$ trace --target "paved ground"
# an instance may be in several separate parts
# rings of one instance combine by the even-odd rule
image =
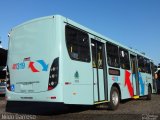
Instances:
[[[4,119],[5,120],[14,118],[17,119],[25,119],[48,120],[62,120],[60,119],[67,120],[65,119],[70,120],[105,120],[160,120],[160,95],[154,95],[156,94],[152,95],[152,100],[150,101],[148,101],[143,98],[142,98],[138,100],[127,100],[122,102],[119,107],[118,110],[114,111],[112,111],[106,110],[106,107],[104,105],[103,108],[88,107],[84,106],[80,108],[81,107],[75,107],[74,109],[70,110],[66,110],[65,112],[56,114],[54,113],[47,114],[43,115],[34,115],[26,114],[28,115],[23,114],[7,112],[5,112],[6,102],[4,98],[4,96],[0,96],[0,119]],[[29,106],[30,108],[33,106]]]

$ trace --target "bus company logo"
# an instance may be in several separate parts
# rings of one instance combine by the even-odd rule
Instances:
[[[45,64],[47,63],[43,60],[40,60],[32,61],[29,59],[24,58],[24,61],[19,63],[13,64],[12,67],[13,70],[21,70],[26,68],[27,65],[27,68],[31,70],[33,72],[48,71],[48,64]],[[35,64],[39,64],[41,66],[41,70],[38,69]]]
[[[75,80],[76,79],[79,79],[79,74],[77,70],[74,75]]]

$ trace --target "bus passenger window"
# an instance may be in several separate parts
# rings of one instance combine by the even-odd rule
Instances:
[[[138,60],[138,68],[139,72],[145,72],[144,62],[144,58],[141,56],[137,56]]]
[[[119,54],[118,48],[119,47],[111,43],[106,43],[107,57],[108,64],[109,66],[119,68],[119,57],[118,52]]]
[[[145,60],[144,65],[145,72],[151,74],[151,68],[149,59],[146,59],[145,57],[144,62]]]
[[[101,68],[99,69],[103,68],[102,53],[102,46],[98,44],[98,68]]]
[[[147,65],[148,73],[151,74],[151,63],[149,59],[147,62]]]
[[[91,44],[92,50],[92,67],[95,68],[97,67],[96,56],[96,47],[95,43],[93,43]]]
[[[120,58],[120,65],[122,69],[125,69],[130,70],[130,64],[129,59],[129,55],[128,51],[122,48],[119,48]]]
[[[135,74],[136,73],[135,68],[134,62],[132,60],[131,64],[132,68],[131,66],[132,70],[132,74]]]
[[[89,38],[88,34],[84,32],[74,28],[67,25],[65,29],[66,35],[66,43],[69,55],[71,59],[85,62],[90,62],[90,53],[89,42]]]
[[[100,43],[93,40],[93,39],[90,41],[92,41],[91,45],[92,49],[92,67],[94,68],[103,69],[103,49],[102,51],[103,47],[103,44]]]

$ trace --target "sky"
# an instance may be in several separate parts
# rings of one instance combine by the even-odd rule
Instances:
[[[0,0],[0,39],[4,48],[8,49],[8,39],[7,35],[10,30],[14,27],[22,23],[35,18],[51,15],[59,14],[71,19],[97,32],[118,42],[122,44],[137,50],[144,53],[152,59],[153,59],[156,64],[160,63],[160,0]]]

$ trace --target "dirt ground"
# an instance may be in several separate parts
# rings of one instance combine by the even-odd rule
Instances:
[[[68,109],[64,112],[55,114],[56,113],[44,114],[40,114],[36,115],[32,114],[24,114],[19,113],[7,112],[5,111],[6,105],[5,97],[4,96],[0,96],[0,119],[2,119],[6,120],[11,118],[20,119],[25,119],[48,120],[92,120],[160,120],[160,95],[153,94],[152,96],[152,100],[150,101],[148,101],[143,98],[142,98],[135,100],[128,100],[122,101],[122,102],[117,110],[113,111],[107,110],[106,107],[107,109],[106,105],[99,107],[87,106],[80,107],[80,106],[72,108],[73,109]],[[32,106],[28,106],[31,108],[32,108]]]

